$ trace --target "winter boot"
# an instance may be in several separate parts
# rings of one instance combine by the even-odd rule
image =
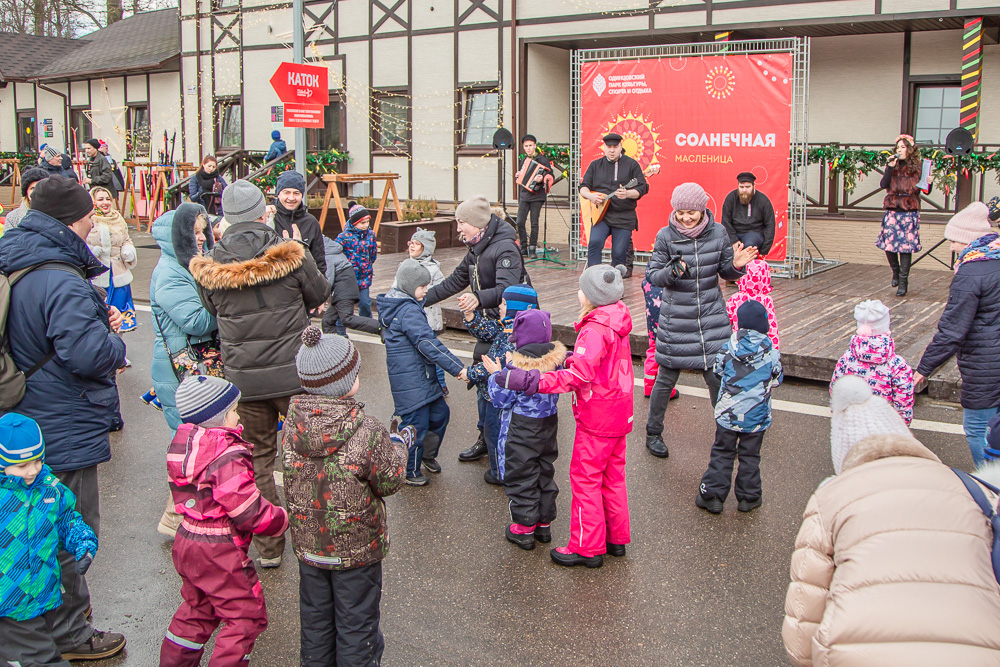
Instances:
[[[550,524],[544,524],[540,523],[535,526],[534,534],[535,540],[539,542],[546,543],[552,542]]]
[[[752,511],[757,508],[762,504],[762,500],[759,498],[755,500],[749,500],[743,499],[739,500],[738,505],[738,511],[746,513]]]
[[[705,498],[699,493],[696,497],[695,502],[696,506],[714,514],[720,514],[723,510],[724,504],[722,500],[716,497],[710,498]]]
[[[524,550],[532,550],[535,546],[535,538],[534,534],[535,526],[525,526],[515,523],[509,525],[506,530],[506,539]]]
[[[607,550],[607,554],[611,556],[618,557],[624,557],[626,554],[626,545],[620,544],[609,543],[606,544]]]
[[[537,256],[537,251],[536,246],[528,246],[527,254],[526,256],[530,258],[536,258]]]
[[[667,447],[660,434],[647,434],[646,439],[646,447],[651,454],[659,458],[669,458],[669,452]]]
[[[899,258],[899,282],[896,296],[901,297],[906,296],[908,289],[908,280],[911,264],[912,254],[908,253],[900,253]]]
[[[571,552],[565,547],[561,547],[550,550],[550,557],[556,564],[567,567],[579,565],[583,565],[589,568],[600,568],[603,564],[603,555],[596,555],[591,557],[587,557]]]
[[[464,462],[470,462],[478,460],[486,456],[488,452],[484,434],[480,431],[477,441],[469,448],[461,452],[458,456],[459,461]]]
[[[71,650],[61,654],[62,660],[96,660],[110,657],[118,653],[125,647],[126,640],[123,634],[106,632],[95,630],[87,641]]]
[[[899,282],[900,268],[899,255],[894,252],[886,251],[886,256],[892,272],[892,276],[891,285],[894,287],[898,286]]]

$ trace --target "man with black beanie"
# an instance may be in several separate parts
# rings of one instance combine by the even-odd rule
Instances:
[[[108,159],[99,151],[100,143],[96,138],[91,138],[83,145],[89,161],[87,168],[87,175],[84,179],[84,183],[92,187],[102,187],[108,190],[117,202],[118,193],[114,181],[114,174]]]
[[[125,364],[125,344],[116,333],[123,321],[120,312],[109,307],[88,280],[108,270],[90,251],[85,241],[93,225],[94,206],[87,191],[73,180],[54,175],[36,183],[31,196],[31,207],[18,226],[0,237],[0,270],[7,275],[30,268],[11,288],[6,332],[16,366],[27,373],[25,397],[10,410],[36,420],[46,442],[46,462],[76,497],[76,509],[99,536],[100,527],[98,465],[111,459],[109,431],[121,427],[115,372]],[[63,604],[44,616],[64,660],[101,659],[118,653],[126,645],[124,635],[96,630],[87,617],[91,602],[85,577],[77,572],[72,554],[61,552]]]
[[[42,180],[50,176],[49,172],[43,169],[36,167],[31,167],[21,173],[21,185],[22,199],[20,204],[17,208],[6,215],[3,227],[4,232],[19,225],[21,220],[30,208],[30,203],[32,192],[36,184]]]

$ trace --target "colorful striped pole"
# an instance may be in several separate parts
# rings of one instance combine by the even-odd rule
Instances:
[[[982,34],[983,30],[982,17],[966,19],[964,28],[961,81],[960,125],[973,135],[974,140],[978,140],[979,116],[982,88]]]
[[[724,43],[730,41],[731,31],[715,33],[715,42],[718,44]],[[723,52],[728,51],[728,46],[724,44],[720,51]]]

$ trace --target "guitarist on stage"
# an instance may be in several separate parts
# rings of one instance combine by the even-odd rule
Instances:
[[[598,206],[606,199],[610,199],[609,205],[602,219],[591,227],[588,248],[588,267],[601,263],[603,247],[609,235],[612,240],[612,266],[624,265],[632,232],[638,228],[638,221],[636,212],[637,200],[646,194],[649,188],[642,170],[636,160],[624,154],[621,144],[622,136],[616,133],[610,133],[603,137],[603,148],[605,156],[590,163],[581,182],[580,195]],[[633,179],[638,183],[634,187],[626,189],[622,186]]]
[[[526,256],[535,256],[538,237],[540,212],[547,199],[547,194],[554,180],[549,159],[544,155],[536,151],[537,141],[533,135],[527,133],[522,140],[522,146],[526,156],[516,176],[516,181],[519,185],[518,190],[518,204],[517,227],[519,238],[521,255]],[[526,229],[529,213],[531,225],[529,242]]]

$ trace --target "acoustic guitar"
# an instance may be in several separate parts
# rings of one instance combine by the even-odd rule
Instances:
[[[603,195],[600,204],[594,203],[581,194],[579,198],[581,210],[581,220],[583,228],[584,243],[589,242],[590,229],[602,220],[610,204],[613,193],[598,193]],[[661,166],[657,163],[649,165],[642,173],[646,178],[659,173]],[[634,187],[638,184],[638,180],[634,178],[624,184],[623,188],[627,190]]]

